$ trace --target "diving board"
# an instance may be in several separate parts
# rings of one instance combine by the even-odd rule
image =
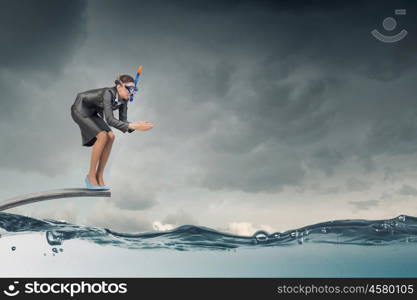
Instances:
[[[108,190],[92,190],[84,188],[70,188],[66,189],[58,189],[40,192],[33,193],[15,197],[4,201],[0,201],[0,211],[1,211],[15,207],[24,205],[36,202],[54,199],[64,198],[79,197],[110,197],[112,193]]]

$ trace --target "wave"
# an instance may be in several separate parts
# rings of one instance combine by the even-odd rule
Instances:
[[[157,231],[132,234],[128,233],[121,233],[105,228],[82,226],[61,221],[46,219],[40,220],[20,215],[7,213],[0,213],[0,228],[4,230],[1,233],[3,237],[19,233],[45,232],[46,241],[52,246],[62,245],[65,240],[78,239],[89,241],[101,245],[109,245],[132,249],[161,249],[165,248],[179,250],[191,250],[206,249],[229,250],[239,248],[247,248],[302,245],[308,243],[346,244],[368,246],[379,246],[399,244],[417,243],[417,217],[402,215],[392,219],[380,220],[338,220],[319,223],[283,232],[268,233],[262,230],[256,232],[251,236],[242,236],[215,230],[204,226],[184,225],[168,231]]]

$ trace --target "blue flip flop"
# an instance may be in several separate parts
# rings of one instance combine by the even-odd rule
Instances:
[[[101,186],[99,187],[103,190],[110,190],[110,187],[105,186]]]
[[[93,186],[89,181],[88,176],[86,176],[85,181],[85,183],[87,187],[87,189],[94,190],[101,190],[104,189],[100,186]]]

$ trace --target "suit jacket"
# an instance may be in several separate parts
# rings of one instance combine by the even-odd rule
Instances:
[[[111,126],[123,132],[133,132],[134,130],[128,128],[129,123],[127,120],[127,110],[128,100],[120,99],[118,104],[115,100],[117,93],[116,87],[106,87],[104,88],[89,90],[84,92],[78,93],[73,106],[83,117],[90,117],[97,114],[102,118],[104,117],[107,123]],[[117,109],[119,110],[119,119],[116,119],[113,114],[113,110]]]

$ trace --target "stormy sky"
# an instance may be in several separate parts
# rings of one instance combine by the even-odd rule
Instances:
[[[135,102],[129,103],[128,121],[147,120],[156,126],[148,132],[121,133],[115,129],[116,139],[105,176],[106,184],[112,187],[112,199],[61,199],[15,209],[9,211],[44,218],[53,218],[129,232],[169,229],[184,224],[194,224],[242,234],[252,234],[255,230],[281,231],[322,221],[353,218],[375,219],[396,217],[400,214],[417,215],[417,24],[417,5],[412,1],[226,1],[1,1],[0,18],[3,39],[0,51],[0,85],[2,92],[0,116],[0,152],[1,196],[5,199],[22,194],[58,188],[83,187],[83,180],[88,170],[91,148],[82,147],[80,131],[70,116],[70,108],[78,92],[112,86],[117,74],[133,74],[139,64],[144,68]],[[407,29],[407,37],[394,43],[381,42],[371,35],[373,28],[389,37]],[[383,21],[390,16],[396,21],[394,30],[383,28]],[[406,9],[406,14],[395,15],[395,9]]]

